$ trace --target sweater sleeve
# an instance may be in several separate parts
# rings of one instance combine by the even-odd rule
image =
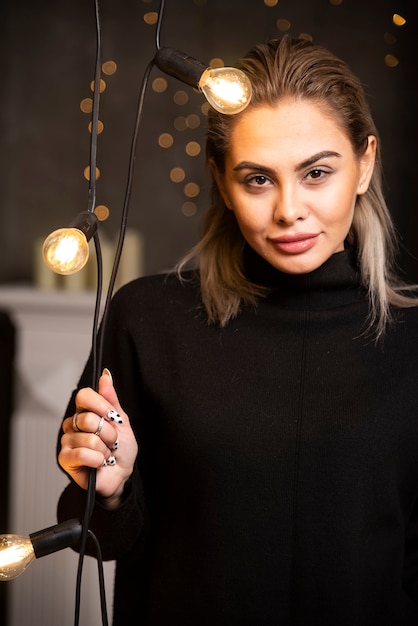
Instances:
[[[102,367],[106,367],[111,371],[114,383],[121,405],[129,416],[133,430],[140,445],[140,421],[145,419],[146,407],[146,399],[142,400],[142,388],[138,354],[124,313],[127,309],[125,300],[117,294],[111,304],[104,336]],[[128,552],[132,552],[141,542],[141,536],[145,523],[145,507],[142,481],[137,461],[132,475],[126,483],[121,506],[115,510],[105,509],[97,498],[89,527],[99,540],[104,560],[111,560],[119,558]],[[81,488],[71,480],[60,496],[57,509],[57,517],[60,522],[72,518],[84,519],[87,492]],[[92,371],[93,357],[91,354],[67,407],[64,419],[75,412],[75,397],[79,388],[92,385]],[[58,437],[57,454],[60,449],[60,443],[63,432],[61,426]],[[94,546],[90,546],[91,550],[87,547],[87,554],[94,554]],[[118,452],[123,455],[123,449]]]
[[[117,509],[109,510],[102,507],[99,500],[96,501],[89,527],[98,539],[101,547],[102,555],[104,560],[113,560],[119,558],[135,549],[135,545],[140,542],[143,526],[142,522],[144,518],[142,502],[141,483],[140,478],[136,470],[125,486],[122,505]],[[57,512],[58,522],[73,518],[83,520],[85,508],[87,492],[71,481],[61,495],[58,504]],[[87,554],[95,555],[95,546],[87,546]]]

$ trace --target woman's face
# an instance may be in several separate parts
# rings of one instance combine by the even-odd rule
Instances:
[[[376,145],[375,137],[369,136],[367,152],[359,159],[355,156],[350,141],[330,115],[325,114],[318,104],[307,101],[285,99],[275,106],[261,106],[242,113],[232,132],[230,149],[225,159],[225,173],[221,175],[212,164],[213,172],[226,204],[234,213],[242,233],[248,244],[274,267],[284,272],[294,274],[311,272],[320,266],[334,253],[344,248],[344,242],[352,222],[356,196],[366,191],[372,174]]]

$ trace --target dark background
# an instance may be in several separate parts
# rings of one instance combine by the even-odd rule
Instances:
[[[89,161],[90,137],[87,128],[89,116],[80,111],[80,102],[91,95],[90,84],[94,75],[96,39],[93,0],[1,0],[0,13],[0,284],[30,284],[34,277],[35,255],[34,242],[58,227],[67,225],[78,212],[87,208],[88,184],[82,174]],[[417,104],[418,0],[341,0],[281,0],[273,7],[266,6],[263,0],[167,0],[160,44],[178,48],[206,63],[218,56],[229,66],[256,43],[281,34],[276,22],[288,19],[292,36],[305,32],[350,63],[365,85],[382,140],[386,195],[402,242],[399,264],[406,278],[418,282],[417,137]],[[208,204],[208,179],[203,156],[205,117],[201,111],[203,96],[167,76],[168,88],[161,94],[148,87],[139,138],[132,197],[128,225],[141,231],[145,241],[145,273],[155,273],[172,266],[197,240],[201,216]],[[117,234],[125,192],[129,153],[142,74],[155,52],[155,26],[146,24],[143,15],[159,9],[159,0],[101,0],[103,59],[117,62],[118,72],[106,78],[107,87],[101,97],[100,118],[105,126],[98,142],[98,166],[101,172],[97,187],[97,203],[109,206],[110,218],[100,226],[102,235],[113,239]],[[177,131],[174,124],[191,114],[199,115],[200,126]],[[201,155],[192,158],[184,152],[187,142],[198,141],[202,147]],[[202,192],[195,198],[186,197],[183,186],[190,181],[198,184]],[[170,149],[159,148],[158,137],[165,132],[171,133],[175,142]],[[177,166],[185,170],[185,180],[180,184],[170,181],[170,171]],[[187,104],[176,104],[173,97],[180,89],[189,95]],[[407,21],[404,27],[393,26],[392,13],[402,14]],[[384,63],[387,53],[396,56],[400,63],[391,69]],[[194,202],[196,211],[188,216],[183,213],[185,202]],[[2,607],[6,587],[0,589],[0,623],[4,615]],[[2,357],[7,366],[11,362],[2,339]],[[0,498],[4,521],[6,496],[3,488]],[[150,81],[162,75],[155,67]],[[10,391],[6,373],[1,380]],[[9,407],[3,403],[3,419]]]
[[[0,10],[1,83],[0,90],[1,148],[0,193],[0,283],[31,283],[34,272],[34,240],[68,223],[78,212],[87,208],[88,184],[82,174],[89,161],[89,116],[79,110],[81,99],[91,96],[90,83],[94,75],[96,41],[93,0],[3,0]],[[417,153],[417,0],[343,0],[339,5],[326,0],[281,0],[271,8],[261,0],[166,0],[160,44],[178,48],[207,63],[214,57],[221,57],[228,66],[254,44],[282,33],[276,24],[279,19],[289,20],[291,34],[307,33],[350,63],[365,85],[382,139],[386,195],[402,240],[399,262],[407,278],[418,282],[418,213],[416,205]],[[140,229],[145,240],[145,273],[155,273],[172,266],[197,239],[201,216],[208,204],[208,180],[203,154],[192,158],[184,152],[188,141],[204,142],[205,116],[200,112],[204,97],[175,79],[166,76],[168,87],[164,93],[156,93],[149,84],[140,133],[128,226]],[[97,203],[109,206],[110,218],[100,226],[103,236],[114,238],[118,229],[127,176],[128,160],[140,85],[144,69],[155,53],[155,26],[144,23],[144,15],[160,8],[157,0],[101,0],[103,59],[117,62],[118,72],[105,78],[107,87],[101,97],[100,118],[106,126],[98,141],[98,163],[101,173],[97,186]],[[177,131],[173,125],[178,116],[199,115],[200,126]],[[196,198],[186,198],[183,188],[186,182],[196,182],[202,190]],[[175,142],[169,150],[158,146],[158,137],[163,132],[171,133]],[[173,167],[182,167],[187,175],[182,183],[171,182],[169,173]],[[188,103],[177,105],[172,97],[179,90],[188,92]],[[400,13],[408,20],[404,27],[393,26],[392,13]],[[196,212],[188,217],[181,211],[185,201],[195,202]],[[387,53],[396,56],[400,63],[392,69],[384,63]],[[150,82],[162,74],[154,67]]]

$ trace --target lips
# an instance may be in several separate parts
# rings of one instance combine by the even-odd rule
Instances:
[[[270,240],[274,246],[274,247],[288,254],[300,254],[312,248],[316,244],[319,234],[309,233],[299,233],[294,235],[285,235],[280,237],[274,238]]]

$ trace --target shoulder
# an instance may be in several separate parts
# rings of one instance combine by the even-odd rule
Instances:
[[[418,341],[418,303],[414,306],[411,302],[411,306],[391,307],[391,317],[382,338],[382,345],[385,351],[390,350],[397,354],[399,358],[406,359],[407,362],[411,359],[417,363],[418,351],[415,349]]]
[[[200,303],[200,285],[199,274],[194,271],[183,272],[181,278],[175,273],[156,274],[142,277],[134,280],[128,283],[119,289],[113,297],[112,304],[112,308],[118,308],[124,310],[148,310],[166,308],[176,303],[180,306],[198,306]]]
[[[407,324],[409,329],[415,327],[418,331],[418,300],[417,298],[415,305],[412,301],[409,306],[397,307],[393,309],[393,316],[395,323],[398,322],[402,325],[403,324]]]

